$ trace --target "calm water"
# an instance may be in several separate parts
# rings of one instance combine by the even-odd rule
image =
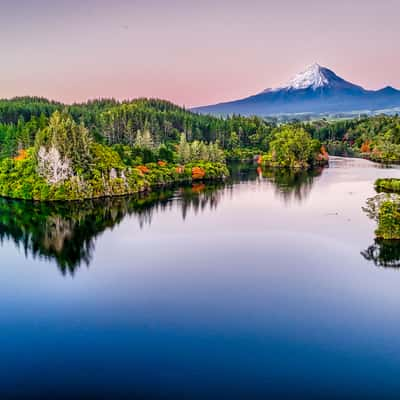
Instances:
[[[257,174],[254,167],[234,170],[234,181],[224,186],[197,186],[155,193],[147,197],[50,206],[0,200],[1,271],[0,276],[0,396],[70,397],[74,396],[168,398],[264,398],[268,395],[315,398],[398,398],[400,391],[400,277],[398,248],[374,242],[375,221],[369,220],[361,209],[367,198],[374,195],[373,182],[378,177],[400,177],[400,169],[383,169],[365,160],[332,159],[330,167],[310,174],[288,175],[280,171]]]

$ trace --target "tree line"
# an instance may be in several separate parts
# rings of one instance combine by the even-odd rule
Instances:
[[[139,156],[147,162],[152,162],[159,158],[170,160],[183,133],[188,143],[197,142],[205,144],[216,143],[224,150],[228,158],[250,158],[254,155],[270,151],[270,145],[287,128],[295,131],[302,128],[312,138],[325,144],[329,154],[340,155],[361,156],[384,162],[400,162],[400,116],[377,115],[372,117],[364,116],[353,119],[331,120],[322,119],[317,121],[306,122],[294,121],[282,124],[272,120],[268,121],[258,117],[246,117],[235,115],[224,118],[193,113],[168,101],[156,99],[138,99],[130,101],[118,101],[114,99],[101,99],[69,105],[34,97],[24,97],[0,101],[0,158],[16,156],[19,150],[30,147],[35,143],[36,134],[46,126],[51,115],[56,111],[67,114],[78,124],[83,124],[90,132],[94,140],[100,143],[116,147],[121,154],[134,152]],[[161,157],[156,151],[161,151]]]
[[[188,142],[198,141],[208,143],[217,142],[224,149],[247,148],[251,147],[261,150],[267,150],[271,134],[276,125],[257,117],[244,117],[235,115],[227,118],[221,118],[193,113],[183,108],[166,101],[155,99],[139,99],[131,101],[120,102],[113,99],[96,100],[78,104],[67,105],[40,98],[28,97],[0,101],[0,153],[2,157],[16,155],[19,149],[31,146],[34,141],[35,132],[46,124],[51,115],[56,111],[66,113],[77,123],[83,123],[97,141],[109,145],[126,145],[131,146],[138,145],[142,138],[145,143],[151,141],[156,147],[162,144],[173,142],[178,143],[183,132]]]

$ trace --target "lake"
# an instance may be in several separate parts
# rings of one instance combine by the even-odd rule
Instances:
[[[364,160],[332,158],[329,168],[300,173],[258,169],[252,165],[233,165],[232,180],[224,184],[203,184],[154,192],[149,195],[69,204],[39,204],[0,200],[1,271],[0,276],[0,395],[14,397],[179,398],[252,398],[280,397],[335,398],[397,398],[400,391],[400,253],[397,244],[374,243],[376,223],[361,210],[367,199],[375,194],[373,183],[377,177],[400,177],[400,168],[388,169]]]

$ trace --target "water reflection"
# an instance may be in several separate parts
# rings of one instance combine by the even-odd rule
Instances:
[[[300,203],[304,201],[309,195],[315,182],[315,178],[321,175],[323,167],[305,171],[301,170],[271,169],[259,170],[260,178],[265,179],[272,183],[275,188],[275,193],[283,199],[285,203],[293,202],[294,201]]]
[[[185,218],[188,210],[193,209],[195,213],[208,207],[216,208],[222,193],[218,191],[222,185],[199,185],[175,189],[155,191],[145,195],[93,200],[82,202],[58,203],[44,203],[26,202],[0,198],[0,241],[11,240],[19,247],[23,249],[26,257],[30,255],[38,259],[55,260],[60,270],[63,274],[75,272],[76,268],[83,264],[89,266],[94,252],[96,238],[106,230],[118,225],[126,216],[135,215],[138,223],[141,228],[146,224],[150,224],[155,211],[164,210],[172,205],[171,199],[177,196],[181,199],[179,203],[182,209],[182,217]]]
[[[374,243],[365,250],[360,253],[367,261],[373,261],[376,266],[388,268],[400,268],[400,240],[387,240],[376,237]],[[397,195],[392,193],[381,193],[366,200],[366,205],[362,209],[370,219],[378,222],[379,216],[379,210],[383,202],[397,199]]]
[[[371,261],[378,267],[391,268],[400,268],[400,242],[397,240],[391,240],[375,239],[374,244],[368,247],[365,251],[361,252],[361,254],[366,260]]]
[[[151,222],[155,212],[164,211],[174,206],[179,208],[184,221],[191,210],[195,215],[207,209],[216,209],[222,198],[227,194],[233,195],[234,183],[253,181],[260,179],[258,167],[250,163],[231,166],[231,180],[223,184],[198,183],[192,186],[159,190],[143,195],[106,199],[101,199],[82,202],[58,203],[42,203],[26,202],[0,198],[0,240],[3,245],[5,240],[14,242],[18,248],[22,248],[26,257],[30,257],[55,261],[63,274],[73,274],[80,265],[89,266],[94,254],[96,238],[105,231],[116,226],[127,216],[134,216],[140,228]],[[296,172],[284,170],[275,169],[263,171],[261,180],[272,183],[278,196],[286,202],[292,199],[303,201],[310,192],[314,177],[320,174],[322,170]]]
[[[193,210],[194,214],[198,214],[206,209],[216,209],[226,191],[230,191],[233,186],[226,186],[220,183],[218,184],[212,184],[198,183],[189,188],[185,187],[179,189],[176,194],[179,199],[179,204],[181,208],[182,217],[185,221],[187,215],[190,210]]]
[[[322,174],[323,168],[319,167],[309,170],[292,170],[281,168],[267,168],[260,166],[255,166],[251,163],[245,164],[238,163],[232,165],[230,169],[231,175],[231,179],[235,182],[239,182],[257,180],[260,182],[270,182],[275,191],[275,195],[281,199],[286,203],[295,202],[300,203],[307,199],[310,194],[316,178]]]

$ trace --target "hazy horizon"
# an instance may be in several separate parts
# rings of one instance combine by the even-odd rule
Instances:
[[[0,45],[4,59],[0,69],[0,98],[28,95],[40,96],[69,103],[108,97],[123,99],[142,97],[155,97],[169,100],[188,107],[213,103],[245,97],[259,92],[266,88],[279,86],[310,64],[316,62],[331,69],[345,79],[371,89],[378,89],[389,85],[400,89],[400,57],[394,52],[392,44],[400,39],[397,20],[400,10],[400,3],[390,0],[379,2],[379,8],[373,0],[347,2],[340,0],[335,2],[306,0],[301,3],[289,0],[277,2],[250,0],[244,4],[238,1],[221,1],[215,4],[209,0],[199,3],[190,1],[174,0],[167,2],[158,0],[114,1],[59,1],[39,0],[35,2],[17,1],[3,4],[0,19],[0,32],[3,39]]]

